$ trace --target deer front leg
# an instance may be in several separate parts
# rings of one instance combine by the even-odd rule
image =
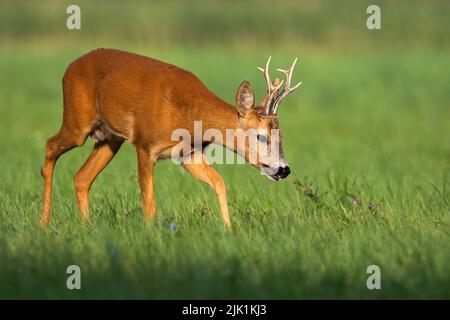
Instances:
[[[153,173],[154,167],[156,161],[149,150],[143,149],[137,149],[138,165],[138,170],[139,182],[141,191],[143,207],[144,217],[144,221],[147,221],[152,218],[156,217],[156,209],[154,193],[153,177]]]
[[[213,189],[216,194],[218,198],[219,203],[223,220],[228,229],[231,230],[232,228],[227,201],[226,189],[225,184],[222,178],[206,161],[205,157],[201,154],[196,156],[193,155],[188,162],[183,162],[183,167],[193,176],[199,180],[209,185]],[[199,160],[195,161],[195,157],[202,157]]]

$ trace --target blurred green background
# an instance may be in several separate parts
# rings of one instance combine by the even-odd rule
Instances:
[[[0,1],[0,180],[0,298],[450,298],[449,202],[450,136],[450,62],[449,57],[450,1],[115,1]],[[251,81],[259,101],[266,87],[257,69],[272,54],[272,67],[286,68],[297,55],[300,60],[294,78],[304,85],[279,108],[285,154],[293,172],[288,179],[273,184],[248,165],[216,165],[227,183],[234,233],[224,231],[214,194],[169,161],[158,164],[155,177],[158,220],[153,226],[143,227],[134,150],[127,144],[96,181],[90,193],[93,225],[88,230],[80,223],[75,204],[73,176],[93,147],[92,141],[60,158],[55,171],[52,226],[44,232],[36,227],[41,203],[42,182],[38,172],[43,161],[46,139],[58,131],[62,114],[61,80],[66,66],[80,55],[103,46],[136,52],[178,65],[196,74],[215,93],[232,104],[238,86],[243,79]],[[72,263],[82,268],[82,291],[67,291],[65,269]],[[366,268],[373,263],[380,266],[382,273],[382,290],[368,290]],[[81,30],[66,29],[66,7],[77,3],[81,9]],[[381,9],[381,30],[366,29],[367,5],[376,3]]]

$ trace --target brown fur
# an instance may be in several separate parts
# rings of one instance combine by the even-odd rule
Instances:
[[[75,147],[83,145],[89,134],[97,142],[91,154],[75,176],[75,185],[78,204],[83,218],[88,220],[88,192],[95,178],[114,156],[119,149],[123,141],[127,140],[137,148],[139,179],[142,194],[145,218],[154,217],[156,212],[153,191],[153,168],[156,161],[170,156],[170,152],[177,142],[171,141],[171,131],[180,128],[187,128],[193,136],[193,125],[195,120],[202,120],[203,130],[215,127],[224,133],[227,128],[253,128],[278,126],[277,119],[260,118],[258,109],[249,108],[249,103],[253,104],[253,93],[248,83],[243,83],[238,92],[237,101],[240,117],[235,107],[221,100],[215,95],[193,74],[173,65],[132,53],[110,49],[98,49],[78,58],[68,66],[63,79],[63,95],[64,105],[63,122],[59,132],[48,140],[46,147],[45,162],[41,172],[44,179],[44,198],[41,221],[48,224],[50,218],[51,196],[53,169],[58,158],[67,151]],[[195,177],[211,186],[218,196],[223,218],[227,226],[231,229],[224,182],[215,170],[203,161],[199,164],[183,165]]]

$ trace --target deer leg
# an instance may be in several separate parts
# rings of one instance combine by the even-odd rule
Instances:
[[[97,143],[88,158],[76,174],[74,178],[75,188],[78,206],[83,221],[87,222],[89,218],[89,213],[88,194],[92,184],[101,171],[104,169],[113,158],[122,145],[123,141],[122,139],[114,139],[103,143]]]
[[[142,148],[137,148],[138,166],[138,170],[139,182],[141,191],[143,208],[144,216],[144,221],[155,218],[156,214],[156,209],[154,193],[153,177],[153,173],[154,167],[156,160],[152,155],[150,151]]]
[[[192,156],[189,162],[184,162],[183,166],[191,175],[212,188],[216,194],[218,199],[221,211],[222,218],[225,224],[230,231],[232,228],[227,201],[226,189],[225,184],[222,178],[210,165],[206,163],[205,157],[201,154],[202,155]],[[200,161],[194,161],[196,157],[201,157]]]
[[[75,147],[80,146],[84,143],[90,130],[83,132],[78,131],[74,133],[63,126],[59,132],[48,140],[46,146],[45,162],[41,170],[41,174],[44,180],[44,197],[40,220],[41,224],[48,224],[50,219],[52,188],[52,182],[54,169],[56,162],[61,155]]]

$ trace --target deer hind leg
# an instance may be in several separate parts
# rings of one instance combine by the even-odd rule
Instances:
[[[89,218],[89,212],[88,195],[91,185],[99,174],[108,164],[113,158],[120,148],[124,140],[119,138],[115,138],[108,141],[96,143],[93,150],[85,162],[76,174],[74,178],[75,188],[78,206],[83,221],[87,222]]]
[[[183,162],[183,166],[191,175],[212,188],[216,194],[218,199],[221,211],[222,218],[225,224],[230,231],[232,228],[227,200],[226,189],[225,184],[221,176],[207,163],[205,158],[203,154],[193,155],[190,159],[189,157],[190,162]]]
[[[156,159],[152,154],[150,150],[143,148],[137,147],[138,169],[139,182],[141,191],[143,208],[144,218],[145,222],[156,217],[156,207],[154,193],[154,186],[153,182],[154,176],[153,172]]]
[[[44,165],[41,170],[41,174],[44,180],[44,194],[43,205],[40,220],[41,224],[48,224],[50,217],[52,191],[52,182],[54,169],[56,162],[61,155],[75,147],[80,146],[85,142],[89,133],[89,130],[81,131],[83,130],[70,130],[66,127],[63,126],[59,132],[47,141]]]
[[[63,94],[64,104],[63,123],[59,132],[47,141],[45,160],[41,173],[44,179],[44,199],[41,217],[41,223],[48,224],[50,217],[53,171],[57,160],[61,155],[75,147],[83,145],[92,129],[93,124],[97,115],[97,103],[93,98],[95,95],[95,83],[88,83],[86,79],[79,77],[79,70],[74,69],[76,65],[68,68],[63,79]]]

